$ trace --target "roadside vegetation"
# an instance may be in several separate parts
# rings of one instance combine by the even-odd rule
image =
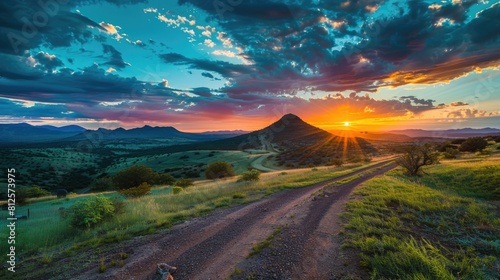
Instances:
[[[425,167],[425,175],[419,177],[407,176],[401,167],[366,183],[355,193],[360,197],[348,204],[347,211],[344,215],[346,225],[344,245],[360,251],[362,267],[368,269],[372,279],[499,279],[500,253],[500,220],[497,206],[500,195],[500,155],[497,153],[490,156],[466,154],[459,160],[442,160],[441,164]],[[485,151],[492,154],[498,145],[492,145]]]

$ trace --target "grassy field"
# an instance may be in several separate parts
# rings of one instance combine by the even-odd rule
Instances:
[[[243,152],[244,151],[209,151],[201,150],[199,151],[191,151],[175,153],[150,156],[143,156],[135,158],[125,158],[118,163],[110,166],[106,169],[106,173],[113,174],[118,171],[123,170],[133,165],[145,165],[158,172],[168,172],[179,177],[194,178],[200,178],[204,177],[203,172],[210,163],[217,161],[224,161],[232,163],[237,174],[241,173],[247,170],[254,158],[260,156],[259,154]]]
[[[348,203],[347,212],[344,216],[346,225],[344,246],[356,248],[361,254],[361,265],[370,271],[371,279],[500,279],[500,221],[498,207],[500,180],[500,155],[496,154],[491,156],[476,156],[461,160],[444,161],[440,164],[426,168],[426,175],[416,178],[410,178],[403,175],[401,170],[395,169],[384,176],[367,181],[357,193],[360,198]]]
[[[28,204],[17,208],[15,213],[26,215],[29,207],[31,217],[27,220],[18,220],[17,225],[16,245],[20,259],[25,261],[24,269],[31,270],[38,265],[49,266],[52,260],[74,255],[83,250],[94,248],[98,251],[104,250],[103,245],[133,238],[135,236],[155,233],[158,229],[167,228],[177,223],[190,218],[207,214],[217,208],[232,206],[256,200],[278,191],[290,188],[297,188],[346,174],[375,163],[363,165],[348,165],[340,168],[328,167],[301,169],[284,172],[273,172],[261,174],[261,181],[251,182],[236,182],[236,178],[212,181],[207,180],[199,181],[179,194],[173,195],[169,186],[155,187],[150,194],[141,198],[127,199],[114,192],[108,192],[101,195],[120,200],[124,203],[123,212],[93,229],[81,230],[70,227],[69,220],[62,217],[60,208],[67,209],[76,202],[94,195],[72,195],[66,198],[49,197],[35,200]],[[3,211],[0,220],[0,227],[5,227],[7,211]],[[6,251],[8,243],[4,242],[0,244],[0,250]],[[7,239],[7,231],[1,231],[0,239]],[[7,256],[2,256],[0,260],[5,261]]]

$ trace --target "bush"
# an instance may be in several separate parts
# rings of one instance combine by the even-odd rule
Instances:
[[[58,198],[64,198],[68,195],[68,191],[65,189],[60,189],[56,190],[57,199]]]
[[[480,137],[473,137],[465,140],[460,146],[460,151],[472,152],[481,151],[486,148],[487,144],[488,145],[487,141]]]
[[[446,148],[446,149],[442,154],[445,159],[456,159],[459,154],[459,151],[457,149],[453,148]]]
[[[101,196],[97,196],[95,197],[80,201],[76,203],[69,209],[71,224],[74,228],[85,229],[90,228],[100,223],[106,219],[111,218],[114,214],[115,209],[111,200],[105,197]]]
[[[153,185],[155,181],[158,180],[158,174],[148,167],[141,165],[137,166],[133,166],[125,170],[119,172],[113,177],[113,181],[116,186],[121,190],[125,189],[134,188],[145,182]]]
[[[343,159],[337,158],[335,158],[331,160],[331,163],[337,167],[341,167],[344,163]]]
[[[121,194],[126,196],[129,198],[134,198],[141,197],[147,194],[151,191],[151,185],[146,182],[143,183],[139,185],[139,186],[119,191]]]
[[[52,194],[48,191],[38,186],[34,185],[35,186],[30,187],[25,190],[26,193],[25,194],[27,198],[34,198],[51,195]]]
[[[233,167],[228,163],[223,161],[219,161],[213,163],[209,165],[205,171],[206,178],[209,179],[217,179],[234,176],[235,174]]]
[[[126,205],[123,199],[114,198],[111,200],[114,207],[114,210],[115,214],[121,214],[125,212]]]
[[[99,178],[92,182],[91,186],[92,191],[99,192],[105,191],[114,190],[116,187],[114,183],[112,178],[108,177],[101,177],[103,178]]]
[[[255,181],[259,180],[260,174],[262,174],[258,171],[254,169],[254,170],[247,171],[242,173],[239,178],[238,181]]]
[[[194,185],[194,181],[192,179],[188,178],[180,178],[175,184],[175,186],[179,187],[184,188]]]
[[[167,173],[162,173],[164,174],[159,174],[157,179],[155,183],[155,184],[162,185],[170,185],[174,184],[175,180],[175,179],[171,174]]]
[[[183,188],[181,187],[173,187],[172,189],[172,193],[174,194],[178,194],[183,191]]]

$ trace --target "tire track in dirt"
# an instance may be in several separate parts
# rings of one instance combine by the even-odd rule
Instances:
[[[214,214],[201,218],[194,219],[174,227],[170,232],[137,238],[123,243],[122,250],[132,252],[123,268],[110,269],[102,274],[98,274],[95,269],[81,274],[77,279],[150,279],[154,273],[157,264],[164,262],[177,267],[176,280],[189,279],[222,279],[230,275],[234,268],[246,259],[253,245],[269,236],[277,226],[283,225],[305,214],[312,194],[329,184],[383,166],[387,161],[335,178],[306,187],[280,192],[257,202],[228,209],[219,210]],[[313,212],[314,217],[308,215],[309,224],[304,225],[312,229],[308,236],[310,236],[314,228],[318,227],[322,213]],[[351,193],[341,188],[346,194]]]

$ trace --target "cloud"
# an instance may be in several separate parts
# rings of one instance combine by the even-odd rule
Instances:
[[[232,52],[233,51],[223,50],[216,50],[211,53],[218,56],[235,57],[236,57],[236,53]]]
[[[454,102],[450,103],[450,106],[454,107],[463,106],[470,105],[468,104],[460,101],[458,102]]]
[[[471,7],[480,1],[476,0],[430,6],[427,2],[415,0],[403,3],[393,3],[370,0],[348,1],[313,1],[281,3],[253,0],[245,1],[222,11],[203,0],[179,0],[180,4],[190,4],[204,10],[217,21],[224,33],[219,32],[217,37],[220,42],[228,38],[243,48],[242,53],[256,71],[249,76],[237,77],[223,91],[235,93],[247,93],[258,92],[280,94],[287,92],[291,94],[303,90],[343,91],[348,90],[374,92],[381,87],[397,87],[409,84],[433,84],[446,82],[463,76],[472,71],[498,66],[500,62],[498,43],[500,39],[500,4],[494,4],[478,13],[475,18],[470,18]],[[374,13],[380,10],[389,11],[390,16],[373,18]],[[433,26],[444,18],[448,19],[450,24]],[[293,87],[289,86],[288,80],[293,80]],[[206,30],[202,25],[199,30]]]
[[[191,90],[190,92],[196,95],[206,97],[211,97],[212,95],[211,90],[209,88],[205,87],[199,87]]]
[[[108,34],[112,34],[113,35],[118,33],[117,28],[113,25],[109,23],[101,22],[99,25],[103,28],[105,29]]]
[[[208,46],[208,47],[212,48],[216,45],[215,44],[211,39],[205,39],[204,41],[204,45]]]
[[[215,77],[211,74],[207,72],[204,72],[200,74],[204,77],[206,77],[212,79]]]
[[[62,66],[64,65],[62,61],[54,55],[50,55],[49,53],[43,52],[38,52],[34,57],[37,61],[39,65],[40,68],[47,71],[51,71],[58,67]]]
[[[122,54],[118,51],[112,46],[107,44],[102,44],[103,49],[103,53],[110,59],[105,63],[105,65],[109,65],[114,67],[117,68],[122,69],[128,66],[130,66],[130,64],[124,61],[122,57]]]

